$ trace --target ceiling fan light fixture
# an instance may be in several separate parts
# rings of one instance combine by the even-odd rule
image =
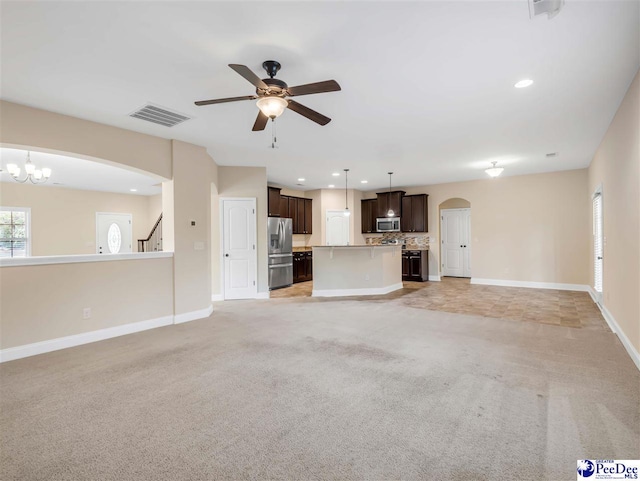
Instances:
[[[257,100],[257,105],[261,112],[266,116],[272,119],[274,119],[280,116],[288,106],[288,102],[284,98],[275,96],[269,96],[267,97],[263,97]]]
[[[485,170],[485,171],[490,177],[494,178],[499,176],[504,170],[504,168],[498,167],[496,167],[496,161],[494,161],[491,168]]]

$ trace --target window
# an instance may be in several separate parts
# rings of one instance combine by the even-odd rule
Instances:
[[[19,207],[0,207],[0,257],[25,257],[30,256],[30,209]]]

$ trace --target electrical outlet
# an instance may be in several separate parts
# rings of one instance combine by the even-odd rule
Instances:
[[[84,308],[83,311],[83,319],[90,319],[91,317],[91,308]]]

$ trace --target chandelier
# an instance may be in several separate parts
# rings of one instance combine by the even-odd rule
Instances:
[[[39,169],[30,161],[30,152],[27,152],[27,159],[24,168],[26,176],[21,180],[20,177],[21,169],[15,164],[7,164],[7,170],[14,180],[20,183],[24,183],[28,180],[35,184],[45,183],[51,175],[51,168],[45,168]]]

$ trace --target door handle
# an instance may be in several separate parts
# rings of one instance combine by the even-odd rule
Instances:
[[[597,260],[601,260],[604,258],[602,256],[598,256],[597,259]]]
[[[229,257],[229,254],[225,254],[225,257]]]

